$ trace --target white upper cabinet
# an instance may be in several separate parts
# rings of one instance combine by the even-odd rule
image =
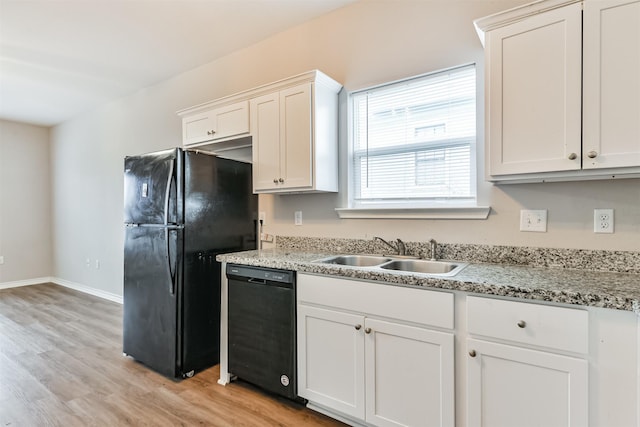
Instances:
[[[298,78],[292,81],[283,81],[273,85],[273,91],[265,95],[252,99],[250,103],[251,133],[253,140],[253,161],[254,193],[319,192],[338,192],[337,154],[338,150],[338,93],[342,86],[319,72],[315,72],[307,75],[306,79]]]
[[[249,131],[249,105],[248,101],[243,101],[210,109],[205,111],[193,114],[185,115],[182,120],[183,122],[183,145],[191,145],[199,143],[248,135]]]
[[[182,117],[183,145],[228,155],[230,151],[240,148],[252,147],[253,179],[255,193],[338,192],[338,94],[342,87],[339,83],[319,71],[315,70],[179,111],[178,114]]]
[[[640,176],[640,0],[596,0],[577,1],[545,0],[477,20],[476,25],[483,33],[485,45],[486,176],[488,180],[511,182],[590,179]]]
[[[584,25],[587,30],[584,34],[584,54],[583,85],[584,109],[583,168],[590,169],[636,166],[640,165],[640,1],[620,0],[587,1],[584,6]]]
[[[579,3],[568,7],[554,10],[489,32],[486,37],[487,52],[490,56],[488,75],[489,81],[487,102],[490,169],[492,175],[580,169],[581,123],[581,86],[579,78],[581,66],[581,8]]]
[[[251,100],[252,122],[252,134],[254,138],[253,165],[254,163],[254,192],[276,192],[295,188],[308,189],[313,187],[313,165],[312,110],[312,83],[306,83]]]

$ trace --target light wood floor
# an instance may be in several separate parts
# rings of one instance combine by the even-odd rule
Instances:
[[[287,400],[266,395],[249,385],[237,381],[224,387],[217,384],[219,373],[218,366],[196,374],[193,378],[177,382],[154,373],[130,358],[122,356],[122,305],[51,284],[44,284],[0,290],[0,426],[116,426],[121,425],[158,426],[337,426],[342,424]]]

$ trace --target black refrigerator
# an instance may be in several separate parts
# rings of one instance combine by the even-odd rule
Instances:
[[[124,165],[124,287],[123,352],[157,372],[172,378],[189,377],[196,372],[219,363],[220,341],[220,264],[215,259],[216,254],[256,248],[257,195],[252,194],[251,165],[201,152],[177,148],[163,151],[125,158]]]

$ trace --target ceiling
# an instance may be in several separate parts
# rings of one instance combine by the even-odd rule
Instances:
[[[0,118],[44,126],[55,125],[109,101],[122,97],[255,43],[262,39],[351,3],[357,0],[0,0]]]

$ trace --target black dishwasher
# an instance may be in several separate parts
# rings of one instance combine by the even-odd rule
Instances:
[[[226,271],[228,282],[228,368],[230,373],[243,380],[258,386],[266,390],[291,399],[297,399],[296,318],[295,272],[232,264],[228,264]]]

